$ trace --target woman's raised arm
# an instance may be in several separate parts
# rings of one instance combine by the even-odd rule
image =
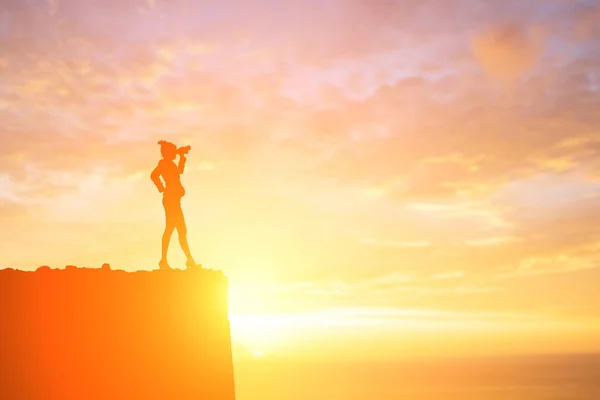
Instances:
[[[179,174],[183,174],[185,166],[186,161],[186,157],[182,154],[180,154],[180,157],[178,165],[178,170]]]

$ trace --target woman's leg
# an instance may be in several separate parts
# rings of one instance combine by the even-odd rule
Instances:
[[[176,220],[175,228],[177,229],[179,241],[181,247],[184,253],[187,258],[187,264],[195,265],[195,262],[191,254],[188,243],[187,238],[187,227],[181,206],[179,203],[179,207]]]
[[[165,229],[162,236],[161,259],[160,264],[168,265],[167,260],[167,255],[171,237],[173,232],[175,228],[173,211],[168,201],[163,200],[163,204],[165,211]]]
[[[167,262],[167,257],[168,249],[171,237],[175,227],[172,225],[166,224],[164,232],[162,238],[162,245],[161,252],[162,254],[161,261]]]
[[[187,228],[183,217],[183,215],[181,219],[176,226],[177,231],[180,245],[183,251],[186,256],[188,261],[195,264],[192,256],[189,247],[187,239]]]

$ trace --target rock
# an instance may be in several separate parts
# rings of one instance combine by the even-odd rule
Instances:
[[[40,271],[41,272],[45,271],[49,271],[52,269],[49,266],[45,265],[44,266],[40,266],[36,271]]]
[[[228,287],[227,277],[201,271],[189,274],[115,270],[99,272],[97,266],[92,269],[78,268],[49,272],[0,271],[0,344],[0,399],[54,400],[63,399],[186,399],[235,400],[234,374],[227,303]]]
[[[103,270],[111,270],[110,264],[108,263],[104,263],[101,268]]]

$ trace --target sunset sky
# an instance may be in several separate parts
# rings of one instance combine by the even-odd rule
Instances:
[[[310,0],[296,1],[86,0],[0,0],[0,268],[35,269],[41,265],[98,267],[108,261],[117,270],[157,269],[165,212],[149,174],[160,159],[158,139],[192,146],[183,180],[187,193],[183,200],[193,257],[208,268],[220,269],[230,278],[230,313],[236,354],[260,356],[334,354],[339,357],[396,357],[400,355],[580,351],[600,351],[600,1],[566,0]],[[169,258],[173,267],[184,268],[185,260],[174,235]]]

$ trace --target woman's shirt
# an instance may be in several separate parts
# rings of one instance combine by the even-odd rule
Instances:
[[[182,165],[182,160],[180,160],[180,168],[172,161],[161,159],[152,175],[152,179],[159,189],[162,185],[159,178],[161,175],[165,183],[164,196],[175,196],[180,197],[186,194],[180,179],[180,170],[183,170]]]

